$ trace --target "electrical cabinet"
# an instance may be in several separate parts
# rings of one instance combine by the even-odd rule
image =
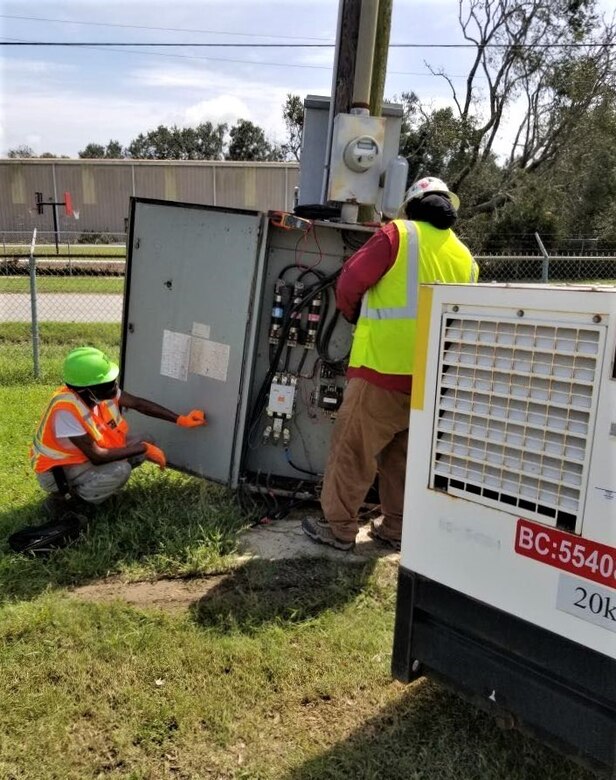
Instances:
[[[305,221],[304,230],[276,227],[261,213],[136,198],[132,200],[122,343],[122,386],[129,392],[149,398],[179,412],[196,407],[205,409],[209,425],[202,429],[188,431],[132,413],[130,420],[132,430],[150,433],[167,454],[169,465],[235,487],[241,482],[274,489],[312,489],[324,471],[332,427],[342,396],[346,364],[351,342],[351,326],[335,313],[333,284],[344,260],[369,238],[373,230],[359,226]]]
[[[425,672],[444,679],[477,702],[613,776],[616,757],[616,288],[485,285],[441,285],[421,287],[416,371],[414,375],[402,545],[393,660],[394,675],[405,682]]]

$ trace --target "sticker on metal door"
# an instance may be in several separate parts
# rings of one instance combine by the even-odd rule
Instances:
[[[559,578],[556,605],[557,609],[600,627],[616,633],[616,594],[612,591],[565,574],[561,574]]]
[[[516,527],[515,548],[516,553],[533,559],[611,588],[616,588],[616,548],[550,527],[531,522],[520,518]]]

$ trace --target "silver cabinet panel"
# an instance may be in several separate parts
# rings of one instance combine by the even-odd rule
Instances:
[[[131,242],[124,317],[122,384],[126,391],[150,399],[182,414],[193,408],[205,408],[208,427],[190,430],[135,414],[129,416],[132,430],[151,434],[167,455],[169,464],[219,482],[230,483],[235,477],[242,437],[246,403],[241,396],[248,371],[247,340],[251,340],[251,319],[263,228],[262,217],[259,213],[230,211],[135,198],[131,212]]]

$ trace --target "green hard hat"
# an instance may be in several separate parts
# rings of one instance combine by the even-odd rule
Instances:
[[[71,351],[65,359],[63,367],[63,379],[66,384],[78,387],[86,387],[111,382],[117,378],[119,373],[119,367],[106,356],[101,350],[91,347],[80,347]]]

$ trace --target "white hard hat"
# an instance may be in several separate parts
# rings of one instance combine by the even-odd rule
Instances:
[[[460,201],[457,195],[449,191],[448,187],[442,180],[435,177],[425,177],[415,182],[408,190],[404,199],[404,205],[411,200],[420,198],[430,193],[443,193],[448,195],[456,211],[459,209]]]

